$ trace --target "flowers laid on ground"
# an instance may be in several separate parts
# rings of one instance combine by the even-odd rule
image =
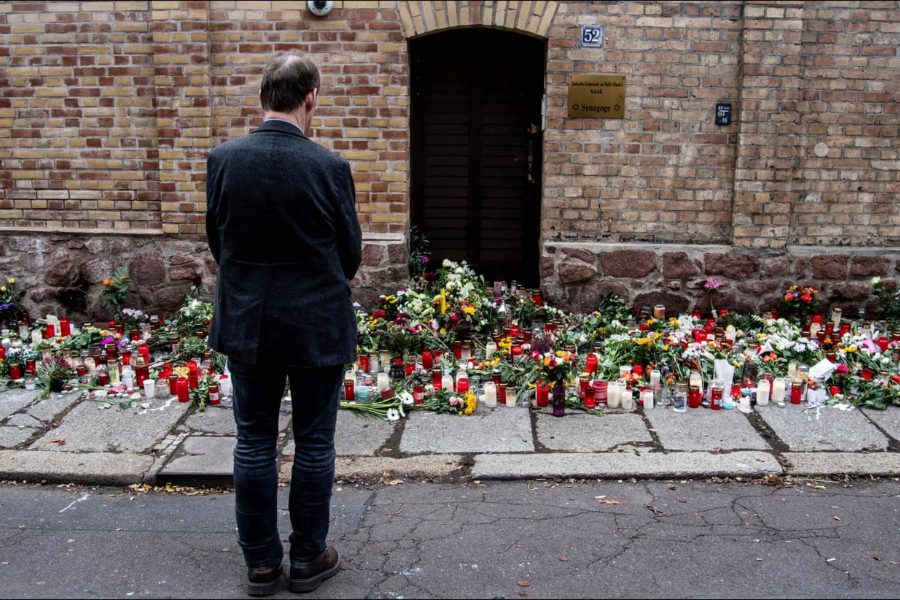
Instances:
[[[718,379],[732,403],[775,402],[844,402],[878,408],[900,403],[900,335],[891,331],[900,321],[900,300],[880,279],[872,281],[880,321],[847,320],[840,311],[817,315],[818,291],[794,285],[783,294],[790,321],[769,313],[763,316],[721,312],[708,319],[699,314],[662,316],[661,307],[635,307],[613,294],[601,299],[595,312],[584,315],[569,314],[546,305],[540,295],[511,285],[489,285],[465,263],[444,262],[435,272],[423,272],[411,280],[409,288],[382,297],[370,311],[356,315],[360,362],[347,366],[344,409],[389,420],[402,419],[418,409],[460,417],[476,415],[494,405],[495,392],[500,405],[535,406],[539,395],[553,391],[555,409],[560,407],[563,387],[565,408],[585,409],[592,392],[596,399],[595,415],[605,409],[606,396],[622,386],[636,401],[652,392],[655,406],[668,406],[678,384],[694,381],[705,395]],[[131,282],[123,269],[104,283],[104,296],[116,315],[115,322],[80,327],[55,317],[31,320],[20,306],[22,296],[11,279],[0,291],[0,311],[11,330],[0,354],[0,379],[11,385],[24,385],[30,375],[42,389],[85,389],[103,400],[117,397],[119,406],[137,408],[146,379],[155,382],[154,393],[205,406],[228,396],[227,358],[209,350],[206,339],[215,307],[199,299],[195,287],[175,314],[164,319],[124,306]],[[711,278],[706,284],[710,294],[724,283]],[[490,388],[491,402],[481,400]]]
[[[0,286],[0,319],[4,322],[18,322],[25,311],[21,303],[25,295],[25,290],[16,290],[16,278],[10,278],[5,285]]]

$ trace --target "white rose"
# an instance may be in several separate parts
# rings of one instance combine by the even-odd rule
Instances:
[[[445,268],[449,268],[451,265],[452,264],[450,260],[449,259],[445,259],[443,262],[443,267]]]
[[[881,277],[877,277],[876,275],[871,281],[872,286],[880,284],[882,282]]]

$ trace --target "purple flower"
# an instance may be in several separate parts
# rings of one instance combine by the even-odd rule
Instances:
[[[709,277],[705,285],[706,289],[710,290],[717,289],[725,285],[722,281],[712,277]]]
[[[109,338],[102,339],[100,343],[102,347],[106,347],[108,344],[112,343],[116,343],[116,339],[109,337]]]
[[[426,264],[429,262],[429,258],[426,256],[422,256],[422,261],[425,265]]]

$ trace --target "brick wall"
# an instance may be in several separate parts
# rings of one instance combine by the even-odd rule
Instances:
[[[900,246],[900,134],[900,3],[896,1],[551,2],[531,1],[338,1],[327,19],[313,17],[301,1],[150,1],[129,2],[0,2],[0,232],[42,231],[44,236],[122,230],[137,248],[149,243],[167,262],[180,242],[201,244],[204,232],[206,152],[220,142],[248,133],[262,121],[256,94],[263,66],[272,53],[292,49],[308,51],[321,66],[324,81],[313,136],[352,162],[360,221],[375,250],[368,251],[374,265],[356,281],[366,298],[402,277],[403,256],[381,247],[397,244],[409,221],[409,95],[407,39],[449,27],[482,26],[512,29],[547,39],[546,87],[548,108],[544,155],[542,253],[567,244],[592,244],[598,257],[618,243],[696,245],[745,248],[759,256],[794,256],[793,247]],[[625,120],[567,119],[566,80],[571,73],[623,74],[628,78]],[[606,41],[601,49],[582,48],[579,29],[586,24],[604,25]],[[553,271],[544,275],[545,285],[566,290],[560,301],[576,301],[569,284],[561,285],[556,256]],[[715,104],[731,101],[735,119],[730,126],[714,125]],[[29,276],[55,290],[40,268]],[[644,292],[629,283],[632,296]]]

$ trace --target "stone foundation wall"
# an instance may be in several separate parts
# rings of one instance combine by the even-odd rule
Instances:
[[[100,295],[103,279],[110,277],[118,266],[127,266],[134,285],[126,306],[166,316],[179,307],[193,284],[198,283],[203,299],[212,300],[218,268],[208,249],[204,236],[170,236],[161,234],[125,235],[86,233],[30,233],[0,235],[0,279],[17,278],[17,289],[28,291],[23,302],[33,315],[60,314],[79,321],[103,321],[111,316]],[[365,236],[362,268],[353,283],[355,300],[365,307],[371,306],[379,295],[402,287],[407,278],[406,246],[403,235],[373,235]]]
[[[544,293],[553,305],[579,312],[594,311],[603,295],[614,292],[640,306],[665,305],[669,314],[679,314],[698,308],[705,315],[710,313],[709,296],[704,286],[709,276],[722,280],[725,285],[714,293],[714,308],[745,312],[761,312],[779,306],[782,291],[793,284],[811,285],[820,291],[820,305],[823,310],[833,306],[842,306],[848,315],[855,315],[860,305],[870,303],[871,277],[880,276],[893,286],[900,271],[900,251],[790,246],[783,250],[750,250],[714,245],[706,246],[546,242],[542,250],[541,274]]]

